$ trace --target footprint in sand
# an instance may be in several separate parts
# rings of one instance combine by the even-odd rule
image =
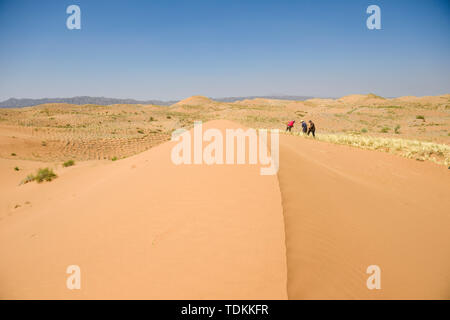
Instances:
[[[10,213],[8,213],[8,216],[12,216],[14,212],[18,211],[21,208],[26,206],[27,207],[31,207],[31,202],[27,201],[22,205],[20,204],[13,205],[15,206],[12,208]]]

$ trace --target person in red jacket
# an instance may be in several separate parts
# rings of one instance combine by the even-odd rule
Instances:
[[[292,132],[291,131],[292,127],[293,128],[295,121],[295,120],[288,122],[287,125],[286,131]]]

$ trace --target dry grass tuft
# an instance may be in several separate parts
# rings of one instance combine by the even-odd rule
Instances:
[[[35,176],[31,174],[29,175],[21,182],[21,184],[25,184],[34,181],[38,182],[36,183],[41,183],[45,181],[51,181],[56,178],[58,177],[53,171],[52,169],[48,168],[42,168],[44,169],[39,169]]]
[[[68,167],[73,166],[75,165],[75,161],[73,160],[69,160],[63,163],[63,167]]]
[[[378,150],[399,155],[411,159],[415,159],[421,161],[428,160],[442,165],[449,166],[450,164],[450,145],[415,140],[411,140],[395,138],[389,138],[365,136],[352,134],[320,134],[315,136],[317,140],[337,144],[346,145],[359,148],[373,150]],[[287,134],[299,136],[306,138],[308,138],[300,133],[294,132],[292,133],[284,133]]]

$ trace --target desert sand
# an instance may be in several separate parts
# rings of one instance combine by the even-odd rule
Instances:
[[[3,111],[8,123],[0,123],[0,173],[0,299],[11,299],[272,299],[450,299],[450,200],[448,193],[450,179],[448,167],[428,161],[418,161],[378,151],[365,150],[289,135],[280,135],[280,169],[276,176],[260,176],[259,165],[173,165],[169,157],[174,142],[166,142],[170,130],[182,126],[189,127],[194,119],[226,118],[235,121],[215,120],[203,124],[206,128],[269,127],[275,122],[281,129],[287,117],[312,117],[321,130],[330,130],[336,122],[353,127],[361,117],[384,120],[394,116],[411,125],[397,136],[448,141],[449,96],[387,99],[371,95],[357,95],[334,100],[317,99],[302,102],[256,99],[251,103],[240,102],[224,104],[197,96],[165,109],[153,106],[112,106],[99,108],[78,106],[45,106]],[[18,184],[26,175],[42,167],[53,167],[59,177],[51,182]],[[82,290],[66,289],[66,268],[70,265],[81,266]],[[381,267],[381,290],[368,290],[366,269],[370,264]],[[75,167],[62,168],[60,160],[77,159]],[[67,127],[53,127],[45,121],[71,122]],[[114,154],[120,156],[118,161],[109,161]],[[416,118],[416,114],[425,114],[425,120]],[[96,126],[100,118],[103,123],[97,131]],[[435,157],[446,157],[437,150]],[[69,116],[66,107],[76,116]]]
[[[217,101],[201,96],[193,96],[180,101],[171,106],[137,105],[76,105],[56,103],[15,109],[0,109],[0,158],[43,161],[66,161],[70,159],[78,161],[111,159],[115,157],[120,159],[137,154],[168,140],[172,131],[178,128],[191,128],[194,121],[227,120],[239,123],[250,128],[276,128],[284,130],[286,122],[293,120],[314,120],[320,134],[352,135],[362,137],[409,139],[450,145],[450,94],[432,97],[403,97],[388,99],[373,94],[361,95],[351,95],[337,99],[311,99],[303,101],[296,101],[258,98],[226,103]],[[441,159],[446,157],[438,153],[432,155]]]
[[[288,275],[288,294],[290,299],[450,299],[450,198],[448,192],[450,185],[450,176],[447,168],[430,163],[423,163],[389,154],[314,141],[291,136],[282,136],[280,143],[280,160],[279,181],[282,194],[285,220]],[[368,290],[366,284],[369,275],[365,272],[369,265],[378,265],[381,270],[381,290]]]
[[[19,185],[13,178],[2,183],[0,234],[0,297],[4,299],[50,299],[118,299],[286,299],[286,258],[281,197],[276,176],[261,176],[257,167],[249,165],[239,166],[175,166],[170,159],[170,152],[174,142],[168,142],[136,156],[121,161],[104,163],[91,163],[59,170],[59,178],[50,183]],[[66,268],[70,265],[80,265],[82,281],[82,289],[71,291],[66,288]],[[227,128],[237,126],[228,122],[212,122],[204,127]],[[16,203],[22,206],[14,209]]]

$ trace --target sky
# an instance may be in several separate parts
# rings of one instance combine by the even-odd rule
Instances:
[[[0,99],[88,96],[120,98],[176,100],[195,95],[214,97],[265,95],[303,95],[321,97],[340,97],[348,94],[373,93],[388,97],[411,95],[421,96],[450,93],[450,0],[347,0],[343,1],[329,0],[257,0],[147,0],[0,0]],[[81,8],[81,30],[69,30],[66,25],[67,7],[74,4]],[[381,10],[381,30],[369,30],[366,25],[368,5],[378,5]]]

